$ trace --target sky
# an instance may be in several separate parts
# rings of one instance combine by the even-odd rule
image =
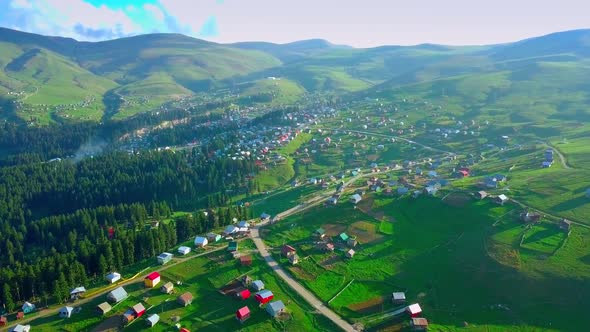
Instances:
[[[457,45],[476,45],[509,42],[560,31],[590,27],[590,0],[497,0],[493,1],[463,0],[215,0],[0,0],[0,26],[39,34],[70,37],[80,40],[95,41],[155,32],[180,33],[216,42],[265,41],[280,43],[316,38],[326,39],[333,43],[362,47],[385,45],[412,45],[426,43]]]

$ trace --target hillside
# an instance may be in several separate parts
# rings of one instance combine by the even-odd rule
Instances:
[[[520,119],[524,122],[537,120],[539,114],[558,119],[572,119],[587,116],[582,106],[587,101],[585,76],[590,60],[590,30],[567,31],[502,45],[455,47],[427,44],[412,46],[386,46],[364,49],[335,45],[323,40],[309,40],[283,44],[252,42],[222,45],[177,34],[152,34],[94,43],[76,41],[68,38],[48,37],[0,28],[0,89],[4,106],[7,99],[19,100],[21,104],[3,111],[2,118],[29,121],[33,116],[40,124],[68,120],[120,119],[157,108],[165,102],[200,92],[220,91],[254,83],[258,87],[248,91],[246,96],[275,93],[271,91],[259,91],[278,85],[260,84],[269,77],[277,77],[293,84],[281,84],[279,90],[291,90],[281,102],[294,103],[306,93],[324,93],[355,96],[387,96],[393,92],[415,94],[434,99],[444,99],[457,112],[478,108],[477,113],[483,115],[492,112],[499,121]],[[501,118],[493,109],[506,109]],[[511,112],[515,108],[519,109],[518,115]]]

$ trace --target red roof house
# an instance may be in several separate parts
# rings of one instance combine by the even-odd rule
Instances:
[[[461,170],[457,173],[462,177],[468,177],[469,175],[469,171],[467,170]]]
[[[243,290],[237,293],[237,297],[243,300],[246,299],[248,299],[251,295],[251,294],[250,290],[246,289]]]
[[[186,328],[182,328],[178,331],[181,332],[189,332],[191,331]]]
[[[241,256],[240,258],[240,262],[242,266],[250,266],[252,263],[252,257],[249,255],[245,256]]]
[[[289,245],[284,245],[281,250],[282,255],[287,257],[292,255],[296,253],[296,249],[293,247]]]
[[[246,306],[245,306],[241,308],[236,312],[236,319],[241,322],[243,322],[249,318],[250,318],[250,311],[248,307]]]
[[[7,323],[7,318],[4,316],[0,316],[0,326],[5,326]]]
[[[26,316],[25,315],[23,311],[19,311],[16,316],[16,319],[22,319]]]
[[[419,304],[417,303],[410,305],[406,308],[406,312],[412,317],[418,317],[422,312],[422,310]]]
[[[151,288],[155,287],[160,281],[161,276],[160,275],[158,272],[152,272],[144,279],[144,283],[146,287]]]
[[[274,298],[274,294],[270,291],[268,290],[264,290],[257,293],[256,292],[255,298],[260,304],[264,304],[270,301]]]
[[[145,312],[146,310],[142,303],[138,303],[132,307],[134,313],[136,317],[137,318],[141,317]]]

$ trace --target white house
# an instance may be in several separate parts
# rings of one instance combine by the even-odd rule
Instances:
[[[74,308],[69,306],[65,306],[59,310],[59,317],[64,318],[70,318],[72,314]]]
[[[166,252],[164,252],[157,256],[157,260],[159,264],[165,264],[171,260],[172,260],[173,254]]]
[[[110,273],[105,276],[105,280],[111,284],[116,282],[120,280],[122,275],[116,272],[111,272],[113,273]]]
[[[31,326],[29,325],[24,325],[18,324],[10,330],[8,331],[13,332],[28,332],[31,330]]]
[[[195,246],[203,248],[203,247],[207,246],[208,242],[207,238],[205,237],[197,236],[194,241]]]
[[[160,318],[158,314],[152,314],[146,319],[146,323],[149,327],[153,327],[154,326],[159,322]]]
[[[353,195],[352,195],[350,199],[351,203],[355,204],[359,203],[362,199],[362,198],[359,194],[355,194]]]
[[[506,195],[502,194],[500,195],[498,195],[495,200],[496,203],[502,205],[508,201],[509,199]]]
[[[177,250],[180,255],[185,255],[191,252],[191,248],[186,246],[182,246],[177,249],[179,250]]]
[[[228,225],[223,232],[224,235],[226,236],[231,235],[238,232],[239,230],[239,228],[233,225]]]

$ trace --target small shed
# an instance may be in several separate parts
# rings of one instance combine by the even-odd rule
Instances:
[[[487,197],[488,195],[489,194],[485,191],[479,191],[475,193],[475,197],[480,200],[481,200]]]
[[[243,322],[250,318],[250,309],[246,306],[245,306],[241,308],[236,312],[236,319],[241,322]]]
[[[217,242],[221,240],[222,236],[220,234],[212,233],[208,233],[207,236],[208,241],[211,242]]]
[[[73,300],[80,298],[86,291],[85,287],[81,286],[75,288],[70,291],[70,298]]]
[[[258,292],[258,291],[262,291],[265,287],[263,282],[260,280],[254,280],[251,285],[254,290]]]
[[[281,300],[271,302],[267,305],[266,310],[271,316],[272,317],[276,317],[280,315],[281,313],[285,312],[286,308],[284,304]]]
[[[25,302],[22,307],[22,312],[24,312],[26,314],[33,312],[36,308],[35,305],[29,302]]]
[[[342,232],[344,233],[339,234],[339,236],[338,236],[341,241],[343,242],[347,242],[349,238],[349,237],[346,233]]]
[[[65,306],[60,309],[58,313],[59,317],[64,318],[70,318],[73,312],[74,308],[69,306]]]
[[[290,264],[295,265],[299,263],[299,256],[297,254],[293,254],[288,257],[288,259],[290,263]]]
[[[362,199],[361,195],[357,194],[355,194],[351,196],[350,201],[351,203],[355,204],[359,203]]]
[[[260,220],[263,222],[269,221],[271,217],[270,215],[266,213],[262,213],[260,216]]]
[[[157,256],[157,260],[159,264],[163,265],[167,263],[172,260],[173,256],[173,254],[166,252],[164,252]]]
[[[128,297],[127,293],[123,287],[119,287],[112,291],[107,294],[107,300],[108,300],[115,303],[122,301]]]
[[[189,292],[185,292],[177,298],[177,302],[181,305],[185,307],[191,304],[193,300],[193,295]]]
[[[154,326],[159,322],[160,318],[158,314],[152,314],[146,318],[146,323],[148,327],[152,327]]]
[[[427,331],[428,327],[428,322],[426,318],[419,318],[415,317],[411,319],[410,324],[410,325],[414,331]]]
[[[274,298],[274,294],[269,290],[263,290],[255,294],[255,298],[260,304],[264,304],[269,302],[270,301]]]
[[[96,311],[101,315],[103,315],[111,311],[112,309],[111,305],[107,302],[103,302],[96,307]]]
[[[197,236],[194,241],[194,244],[196,247],[203,248],[208,245],[208,239],[205,237]]]
[[[252,264],[252,256],[248,255],[245,255],[240,257],[240,264],[243,266],[251,266]]]
[[[392,302],[395,304],[401,304],[406,302],[406,296],[404,292],[393,292],[392,295]]]
[[[284,256],[288,257],[296,254],[296,249],[293,247],[289,245],[283,245],[283,246],[281,249],[281,254]]]
[[[238,243],[234,241],[230,242],[229,241],[228,247],[228,251],[233,252],[238,251]]]
[[[503,205],[509,200],[507,196],[503,194],[499,194],[494,200],[494,202],[500,205]]]
[[[244,300],[250,298],[251,294],[250,290],[246,289],[244,289],[242,290],[235,295],[240,299]]]
[[[321,239],[323,239],[325,236],[325,230],[323,228],[319,228],[315,230],[313,235],[318,238]]]
[[[412,317],[416,317],[420,315],[422,312],[422,310],[419,304],[417,303],[409,305],[406,309],[406,312]]]
[[[567,232],[569,232],[571,228],[572,222],[570,220],[566,219],[562,219],[559,224],[560,228],[561,229]]]
[[[355,255],[355,251],[353,249],[349,249],[346,253],[345,255],[347,258],[351,258]]]
[[[13,328],[8,331],[12,332],[28,332],[31,330],[31,326],[29,325],[23,325],[19,324],[13,327]]]
[[[158,284],[160,283],[161,279],[161,277],[159,273],[157,272],[153,272],[149,274],[144,278],[144,283],[145,287],[149,288],[153,288]]]
[[[136,303],[132,308],[132,310],[135,316],[135,318],[139,318],[140,317],[144,314],[146,310],[143,304],[141,303]]]
[[[174,286],[172,282],[168,282],[166,283],[160,287],[160,291],[163,293],[167,294],[171,294],[173,292],[174,288]]]
[[[117,272],[111,272],[105,276],[105,280],[111,284],[116,282],[120,280],[121,278],[121,274]]]
[[[329,251],[334,251],[335,247],[334,244],[325,242],[323,242],[318,244],[318,249],[324,251],[328,252]]]
[[[178,248],[177,252],[181,255],[186,255],[191,252],[191,248],[186,246],[182,246]]]

